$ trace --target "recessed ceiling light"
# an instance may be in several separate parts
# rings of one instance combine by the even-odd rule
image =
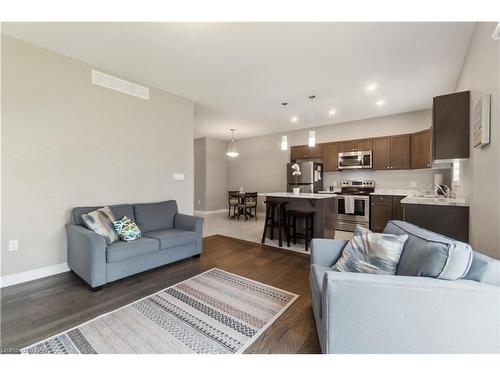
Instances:
[[[332,109],[329,111],[329,115],[332,116],[336,114],[336,109]]]
[[[381,99],[379,100],[375,103],[377,106],[383,106],[385,104],[385,100],[383,99]]]
[[[291,122],[295,122],[294,123],[298,122],[298,117],[295,116],[291,118]]]
[[[366,86],[366,91],[370,93],[375,91],[378,85],[378,84],[374,82],[375,83],[371,83]]]

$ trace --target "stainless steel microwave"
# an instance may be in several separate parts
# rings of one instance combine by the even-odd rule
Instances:
[[[355,151],[353,152],[342,152],[338,154],[338,169],[342,170],[343,169],[357,169],[372,168],[372,151]]]

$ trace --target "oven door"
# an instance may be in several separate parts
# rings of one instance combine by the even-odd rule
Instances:
[[[371,151],[364,151],[360,152],[349,152],[339,153],[338,168],[341,169],[355,169],[368,168],[372,168],[372,162]]]
[[[352,195],[354,202],[354,213],[346,213],[345,206],[345,198],[348,195],[336,196],[336,213],[339,220],[354,222],[359,223],[369,223],[369,196]]]

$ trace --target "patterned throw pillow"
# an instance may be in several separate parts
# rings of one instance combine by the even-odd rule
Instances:
[[[126,216],[125,216],[120,220],[114,221],[113,224],[121,240],[129,242],[141,237],[142,235],[140,230],[136,223]]]
[[[406,241],[409,235],[396,235],[390,234],[374,233],[358,224],[355,229],[353,237],[344,249],[340,258],[332,267],[334,271],[364,273],[394,275]]]
[[[109,207],[104,207],[97,210],[81,215],[83,222],[87,228],[95,232],[104,237],[107,245],[108,245],[118,240],[119,238],[114,228],[113,223],[116,219]]]

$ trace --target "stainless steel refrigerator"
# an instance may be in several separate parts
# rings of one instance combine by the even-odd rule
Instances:
[[[294,187],[300,187],[300,193],[315,193],[323,189],[323,164],[311,161],[309,162],[287,163],[287,191],[292,192]],[[293,173],[295,171],[300,171],[300,175],[296,174],[295,176]]]

